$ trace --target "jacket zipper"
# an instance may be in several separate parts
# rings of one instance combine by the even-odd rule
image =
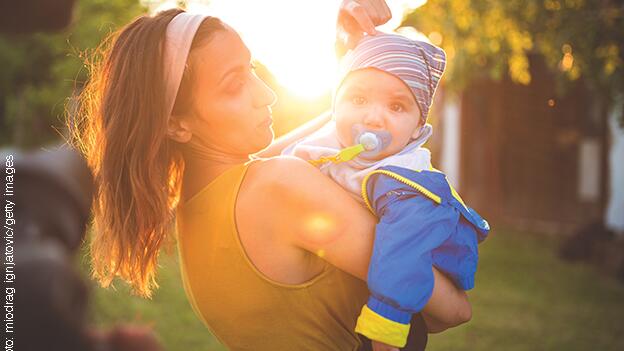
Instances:
[[[375,170],[365,176],[362,182],[361,194],[364,200],[367,207],[371,212],[375,214],[375,212],[368,198],[367,189],[367,184],[368,180],[372,175],[377,174],[381,174],[386,175],[411,187],[417,190],[424,195],[430,199],[438,204],[442,203],[441,197],[436,195],[421,185],[411,180],[401,176],[395,173],[385,170]]]

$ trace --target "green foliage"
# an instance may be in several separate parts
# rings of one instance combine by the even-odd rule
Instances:
[[[68,97],[72,96],[74,88],[79,88],[87,78],[87,71],[83,65],[84,58],[82,54],[87,50],[97,47],[103,38],[120,26],[127,23],[145,10],[137,0],[92,0],[77,2],[72,24],[61,33],[38,33],[30,35],[0,35],[0,113],[0,121],[4,121],[0,134],[0,144],[12,143],[21,146],[31,146],[47,142],[57,137],[55,128],[62,129],[64,108]]]
[[[581,78],[602,97],[612,98],[624,90],[624,7],[621,2],[599,0],[437,0],[429,2],[409,15],[403,24],[413,26],[430,37],[435,44],[441,44],[451,61],[446,79],[452,82],[449,86],[461,89],[468,82],[478,76],[486,76],[497,80],[507,75],[515,82],[528,85],[531,80],[528,55],[533,54],[542,55],[548,65],[556,74],[563,88]]]

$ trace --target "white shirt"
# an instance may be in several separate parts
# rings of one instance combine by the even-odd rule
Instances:
[[[379,160],[367,160],[357,157],[350,161],[339,163],[328,162],[321,165],[320,169],[322,173],[330,177],[344,188],[357,199],[362,202],[361,191],[361,185],[365,176],[371,172],[383,166],[397,166],[418,171],[430,169],[431,161],[431,155],[428,149],[421,147],[429,138],[433,132],[431,124],[425,124],[418,138],[412,141],[398,153]],[[292,155],[308,161],[335,155],[346,146],[340,144],[337,135],[335,122],[332,120],[314,133],[290,145],[283,151],[281,155]]]

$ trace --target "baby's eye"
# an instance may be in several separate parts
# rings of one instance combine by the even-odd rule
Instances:
[[[393,103],[390,105],[390,109],[395,112],[403,112],[405,109],[403,105],[399,103]]]
[[[353,97],[352,98],[352,103],[356,105],[362,105],[366,103],[366,99],[364,97],[360,96],[355,96]]]

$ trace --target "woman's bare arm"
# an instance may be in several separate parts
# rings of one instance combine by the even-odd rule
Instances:
[[[289,145],[294,142],[311,134],[319,129],[331,119],[331,112],[327,111],[280,137],[271,143],[269,147],[258,153],[254,156],[261,158],[268,158],[280,155],[283,150]]]
[[[342,188],[311,165],[299,159],[287,157],[280,157],[264,161],[261,170],[266,178],[266,192],[275,196],[267,196],[268,203],[264,205],[272,210],[266,212],[271,218],[270,223],[275,223],[274,232],[293,245],[318,255],[342,270],[366,281],[369,263],[372,251],[376,218]],[[456,288],[450,280],[434,268],[435,283],[432,295],[423,312],[430,323],[431,333],[464,323],[470,319],[471,309],[465,292]]]
[[[472,311],[466,292],[456,287],[451,280],[435,268],[433,268],[434,278],[434,289],[431,297],[422,312],[424,318],[428,328],[429,333],[438,333],[450,328],[469,321],[471,319]]]

